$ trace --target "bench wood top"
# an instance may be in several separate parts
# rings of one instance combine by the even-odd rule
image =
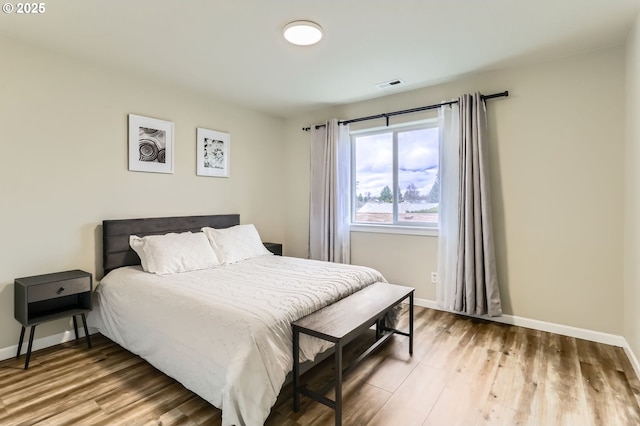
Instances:
[[[340,341],[354,333],[359,333],[361,328],[367,328],[375,322],[383,314],[406,298],[413,292],[414,288],[379,282],[371,285],[292,323],[293,328],[305,333],[334,342]]]

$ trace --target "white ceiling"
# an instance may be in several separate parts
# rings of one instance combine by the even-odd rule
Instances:
[[[0,17],[0,34],[96,61],[101,65],[152,76],[248,107],[284,116],[329,105],[348,103],[440,83],[465,74],[564,57],[623,43],[630,28],[640,12],[640,0],[101,0],[54,0],[45,2],[46,12],[39,16],[4,14]],[[324,28],[325,38],[318,44],[309,48],[288,45],[281,36],[282,26],[296,19],[314,20]],[[375,84],[401,78],[407,85],[385,90],[377,89]]]

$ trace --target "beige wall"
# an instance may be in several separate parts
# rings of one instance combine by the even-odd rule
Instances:
[[[410,286],[416,288],[415,297],[430,300],[436,300],[435,284],[431,284],[431,272],[437,272],[438,239],[434,237],[409,235],[394,235],[375,233],[351,232],[352,255],[351,262],[355,264],[374,267],[380,271],[388,281],[395,284]]]
[[[13,279],[18,277],[78,268],[94,273],[101,267],[100,224],[103,219],[198,214],[240,213],[242,223],[255,223],[264,240],[282,241],[284,237],[283,181],[283,120],[169,86],[163,82],[114,71],[1,38],[2,64],[0,71],[0,181],[2,204],[0,233],[0,349],[17,344],[20,325],[13,319]],[[175,122],[175,172],[171,175],[127,171],[127,116],[130,112]],[[227,179],[195,176],[197,126],[231,133],[231,177]],[[37,338],[68,330],[68,320],[38,326]]]
[[[640,174],[639,170],[640,166],[640,15],[634,27],[628,38],[626,49],[626,100],[626,129],[627,133],[625,159],[625,218],[624,222],[625,238],[624,277],[624,335],[636,357],[640,356]]]
[[[299,130],[303,126],[333,117],[351,118],[431,104],[477,90],[488,93],[510,90],[510,98],[489,101],[491,179],[493,187],[494,218],[499,277],[504,312],[522,317],[616,334],[623,333],[622,270],[622,241],[625,49],[619,47],[545,64],[483,74],[450,83],[290,118],[286,124],[287,145],[286,176],[296,182],[288,184],[286,246],[296,255],[306,254],[308,202],[308,134]],[[426,275],[436,266],[437,238],[390,235],[353,235],[352,258],[357,262],[379,268],[389,279],[415,285],[418,297],[435,300],[435,290]]]

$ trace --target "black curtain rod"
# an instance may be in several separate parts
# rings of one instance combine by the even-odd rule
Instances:
[[[417,112],[439,108],[442,106],[450,105],[458,103],[458,99],[453,101],[445,102],[426,106],[403,110],[386,113],[342,121],[339,121],[339,124],[346,124],[377,119],[382,118],[386,118],[386,125],[389,126],[389,117],[399,115]],[[510,96],[508,91],[503,92],[487,95],[482,95],[483,100]],[[317,129],[326,126],[323,124],[314,126]],[[305,127],[301,129],[308,132],[311,127]]]

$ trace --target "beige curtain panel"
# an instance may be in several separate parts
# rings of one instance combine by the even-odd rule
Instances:
[[[350,155],[350,147],[349,126],[339,124],[337,119],[332,119],[323,127],[311,126],[311,167],[310,200],[309,255],[311,259],[350,264],[350,235],[349,231],[350,193],[350,177],[349,173]]]
[[[455,311],[476,315],[500,316],[502,312],[497,276],[494,244],[489,173],[489,160],[486,112],[486,105],[480,93],[462,95],[459,100],[460,118],[460,155],[459,170],[460,186],[458,219],[459,229],[459,239],[455,288]]]

